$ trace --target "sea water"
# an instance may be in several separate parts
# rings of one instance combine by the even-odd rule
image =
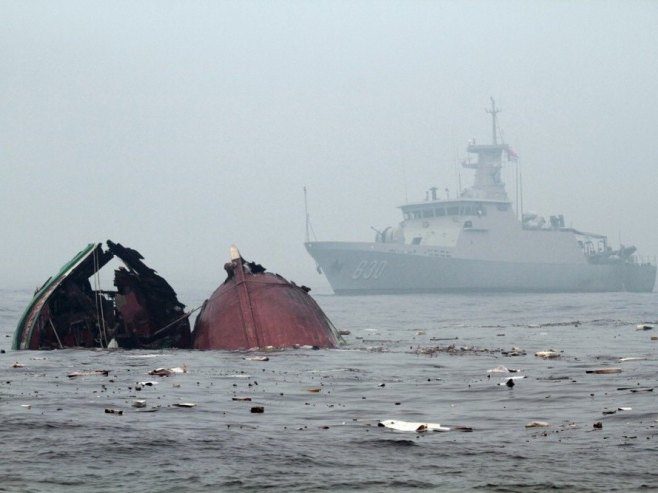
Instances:
[[[586,491],[628,491],[658,488],[658,340],[658,297],[657,293],[364,296],[314,296],[339,330],[349,331],[340,350],[299,349],[273,352],[73,350],[11,351],[11,337],[31,292],[4,290],[0,297],[0,406],[0,491],[132,492],[227,491],[402,491],[421,489],[443,491],[544,491],[550,489]],[[377,425],[384,420],[430,423],[468,431],[430,432],[400,432]],[[184,367],[187,372],[165,377],[149,376],[148,371],[160,367]],[[182,292],[180,297],[190,307],[201,304],[204,294]],[[69,379],[68,373],[108,369],[108,376],[94,374]],[[621,368],[620,374],[586,373],[598,368]],[[520,370],[509,375],[487,371],[499,366]],[[560,357],[545,360],[534,353],[552,350]],[[532,421],[544,421],[548,426],[526,427]],[[527,377],[505,385],[510,375]],[[251,413],[253,407],[263,407],[263,413]],[[137,400],[145,402],[140,409],[132,405]],[[259,361],[252,356],[267,356],[269,361]]]

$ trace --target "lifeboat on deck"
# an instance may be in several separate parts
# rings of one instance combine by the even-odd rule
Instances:
[[[228,277],[204,303],[196,320],[193,332],[193,348],[205,350],[238,350],[308,346],[320,348],[333,348],[338,345],[339,337],[333,325],[313,298],[308,294],[309,288],[291,283],[278,274],[267,273],[261,265],[243,260],[236,246],[230,248],[230,261],[224,265]]]

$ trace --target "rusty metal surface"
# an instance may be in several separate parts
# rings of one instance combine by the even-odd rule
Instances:
[[[193,348],[201,349],[242,350],[267,347],[282,348],[307,345],[328,348],[336,347],[338,341],[333,326],[322,310],[308,293],[306,288],[300,287],[275,274],[267,273],[259,266],[255,269],[240,257],[226,264],[228,278],[211,296],[203,306],[197,318],[193,334]]]

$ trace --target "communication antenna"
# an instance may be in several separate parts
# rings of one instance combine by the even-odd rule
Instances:
[[[305,185],[303,188],[304,196],[305,220],[305,242],[308,243],[312,235],[314,240],[318,240],[313,229],[310,219],[310,215],[308,211],[307,189]]]
[[[486,112],[492,115],[492,140],[494,145],[497,145],[497,130],[496,132],[497,124],[497,114],[503,110],[496,108],[494,99],[490,96],[491,104],[491,110],[485,109]]]
[[[310,220],[308,211],[307,190],[305,185],[303,188],[304,196],[305,218],[305,241],[307,244],[310,240],[310,235],[309,231],[310,227]]]

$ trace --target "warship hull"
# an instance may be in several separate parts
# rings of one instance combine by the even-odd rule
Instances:
[[[653,291],[657,268],[653,265],[619,262],[615,263],[593,264],[583,258],[583,262],[527,261],[506,261],[432,256],[430,248],[414,247],[402,252],[391,251],[390,245],[364,242],[306,242],[305,247],[327,278],[334,292],[341,295],[437,292],[610,292],[621,291],[648,292]]]

